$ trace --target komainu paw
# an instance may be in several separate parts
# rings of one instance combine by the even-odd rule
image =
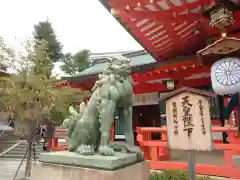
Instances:
[[[81,155],[93,155],[95,153],[93,148],[91,147],[93,146],[85,145],[79,145],[76,151],[78,153]]]
[[[113,149],[111,147],[107,146],[100,146],[99,149],[99,154],[103,155],[104,156],[114,156],[114,154],[115,154]]]

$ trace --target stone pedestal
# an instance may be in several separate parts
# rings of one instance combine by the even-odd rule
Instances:
[[[94,180],[148,180],[150,172],[149,169],[149,163],[145,161],[138,161],[135,154],[116,153],[116,156],[110,157],[102,156],[98,155],[90,156],[81,156],[77,154],[69,152],[57,152],[55,153],[45,153],[40,155],[40,162],[33,163],[32,170],[31,180]]]

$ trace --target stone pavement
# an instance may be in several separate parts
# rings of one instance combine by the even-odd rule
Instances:
[[[13,180],[13,178],[21,161],[20,159],[12,159],[2,158],[4,159],[0,159],[0,179],[3,180]],[[25,165],[26,164],[24,161],[20,169],[16,179],[17,180],[21,179],[24,175]]]
[[[13,178],[21,161],[20,159],[14,159],[10,158],[10,159],[5,158],[1,159],[0,157],[0,180],[13,180]],[[26,162],[23,162],[23,164],[20,169],[18,174],[16,180],[19,180],[24,177],[24,173]],[[226,180],[229,178],[212,177],[216,180]],[[157,172],[162,172],[160,171],[154,171]]]

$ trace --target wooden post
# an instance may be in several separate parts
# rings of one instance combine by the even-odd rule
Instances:
[[[189,179],[192,180],[196,180],[196,164],[195,155],[195,151],[191,150],[189,151],[188,152],[188,163]]]

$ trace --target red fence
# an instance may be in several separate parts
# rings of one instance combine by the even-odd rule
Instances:
[[[170,155],[166,139],[158,140],[151,140],[151,133],[156,132],[162,132],[164,136],[166,133],[166,127],[160,128],[146,128],[148,127],[142,128],[138,127],[137,130],[138,136],[137,134],[137,139],[141,148],[142,148],[145,154],[145,159],[150,160],[151,169],[160,170],[183,170],[187,171],[188,166],[186,162],[180,162],[164,161],[170,159]],[[214,141],[214,148],[218,150],[223,150],[224,154],[225,166],[212,165],[204,164],[196,164],[196,172],[200,174],[220,176],[234,178],[240,178],[240,167],[235,167],[232,161],[232,155],[239,155],[240,151],[240,143],[237,143],[236,138],[235,139],[234,144],[231,136],[235,136],[234,132],[237,132],[237,128],[232,128],[216,127],[212,129],[212,132],[228,132],[229,134],[230,144],[216,143]]]
[[[54,136],[54,137],[50,143],[49,142],[48,146],[51,151],[65,151],[67,150],[67,136]],[[67,129],[56,129],[55,132],[58,133],[67,133]],[[59,144],[59,140],[61,139],[66,141],[66,143],[65,143],[61,145]]]
[[[176,162],[170,161],[170,152],[168,148],[167,140],[166,135],[166,128],[164,127],[160,128],[146,127],[141,128],[137,126],[137,140],[139,143],[139,145],[144,152],[145,158],[146,160],[150,160],[151,169],[160,170],[187,170],[188,166],[187,167],[187,162]],[[225,166],[212,165],[206,164],[197,164],[196,169],[197,173],[201,174],[210,175],[220,176],[234,178],[240,178],[240,168],[234,166],[232,159],[232,155],[240,155],[240,144],[239,140],[240,140],[239,136],[236,136],[237,128],[214,127],[211,132],[228,132],[229,136],[230,144],[224,144],[221,142],[214,142],[215,149],[224,151]],[[52,151],[65,151],[67,147],[66,146],[67,143],[63,145],[58,144],[59,139],[65,139],[65,136],[55,136],[52,141],[52,143],[50,146]],[[162,136],[161,140],[151,140],[152,138],[151,134],[155,132],[161,132]],[[67,130],[63,129],[59,129],[55,132],[67,132]]]
[[[66,151],[67,149],[67,136],[54,136],[54,137],[50,143],[47,145],[49,146],[51,151]],[[111,140],[114,140],[115,133],[114,130],[114,122],[112,123],[111,136]],[[56,131],[54,132],[59,133],[67,133],[67,129],[56,129]],[[66,143],[61,145],[59,144],[59,140],[62,139],[66,141]]]
[[[170,152],[168,148],[167,138],[166,133],[166,127],[159,128],[149,127],[137,127],[136,129],[138,134],[137,136],[137,140],[139,143],[139,145],[144,152],[145,159],[150,161],[151,168],[157,170],[187,170],[188,167],[187,162],[176,162],[170,161]],[[223,144],[222,140],[213,141],[215,149],[224,151],[224,158],[225,164],[224,166],[204,164],[196,164],[196,172],[200,174],[220,176],[234,178],[234,179],[239,178],[240,180],[240,168],[235,166],[232,161],[232,155],[240,155],[240,137],[237,131],[237,127],[233,128],[217,127],[213,127],[211,132],[227,132],[228,134],[229,144]],[[49,144],[49,146],[52,151],[64,151],[67,149],[67,136],[55,136]],[[155,132],[161,132],[162,134],[161,140],[152,140],[151,134]],[[57,129],[56,132],[61,133],[65,133],[68,131],[64,129]],[[114,138],[114,122],[113,125],[111,134],[112,141]],[[65,139],[66,143],[60,145],[59,142],[60,139]],[[231,117],[229,123],[232,124],[232,120]]]

